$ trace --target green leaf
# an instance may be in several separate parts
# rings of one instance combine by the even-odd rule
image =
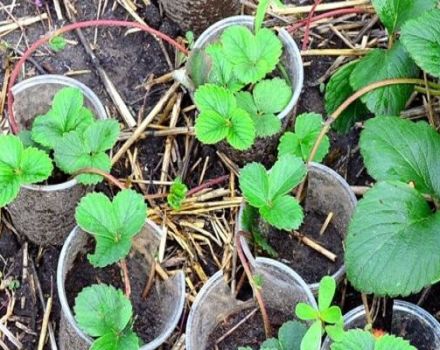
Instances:
[[[49,40],[49,48],[50,46],[51,50],[57,53],[63,51],[65,48],[67,44],[66,40],[61,36],[55,36]]]
[[[253,145],[255,138],[255,127],[253,123],[252,119],[247,112],[239,108],[232,111],[230,116],[228,133],[226,138],[230,145],[234,148],[240,150],[244,150],[248,149]]]
[[[325,331],[329,337],[331,339],[335,342],[341,341],[344,336],[345,331],[344,330],[344,326],[343,319],[342,317],[342,322],[339,322],[334,325],[329,325],[325,326]]]
[[[195,102],[197,107],[201,112],[208,111],[213,111],[221,116],[226,117],[235,109],[237,105],[236,101],[232,92],[222,87],[211,84],[205,84],[197,89],[195,96]]]
[[[283,230],[291,231],[299,228],[303,222],[304,216],[302,208],[298,201],[292,196],[284,195],[286,196],[276,197],[270,204],[260,208],[260,213],[264,220],[266,220],[268,223],[277,228]]]
[[[322,326],[320,321],[315,321],[317,322],[314,322],[305,335],[302,340],[300,350],[319,350],[321,345],[322,330]]]
[[[45,180],[51,175],[53,168],[52,162],[46,153],[35,148],[27,148],[25,149],[19,137],[11,135],[0,136],[0,207],[5,206],[13,201],[17,197],[21,184],[31,184],[40,182]]]
[[[57,166],[67,174],[73,174],[81,169],[88,168],[96,168],[108,173],[111,168],[111,161],[109,157],[105,152],[113,147],[117,140],[120,131],[118,122],[114,120],[101,120],[93,122],[83,133],[76,131],[66,134],[57,144],[55,148],[54,157]],[[87,184],[96,184],[102,180],[102,176],[91,174],[83,174],[76,177],[80,183]]]
[[[261,344],[260,350],[283,350],[281,349],[279,341],[275,338],[271,338],[266,340]]]
[[[307,331],[307,327],[303,323],[296,321],[286,321],[281,327],[278,332],[278,337],[280,345],[282,350],[299,350],[301,342],[303,338]]]
[[[281,157],[285,155],[293,155],[301,158],[305,161],[308,159],[315,143],[323,127],[323,119],[321,115],[316,113],[305,113],[297,116],[295,123],[295,133],[287,132],[280,138],[280,142],[278,146],[278,156]],[[328,136],[325,136],[322,141],[315,156],[314,161],[320,162],[324,159],[328,152],[330,145]]]
[[[265,168],[262,164],[256,163],[255,162],[247,165],[240,170],[240,174],[239,178],[240,182],[240,188],[243,195],[248,203],[257,208],[260,208],[267,204],[269,200],[269,177]]]
[[[428,204],[421,194],[409,186],[399,182],[388,183],[382,182],[373,187],[358,204],[350,225],[346,242],[345,261],[348,277],[353,286],[358,290],[368,294],[395,296],[399,295],[404,296],[417,292],[440,278],[440,257],[438,253],[440,246],[440,212],[433,214]]]
[[[51,108],[46,115],[39,116],[34,120],[32,130],[32,139],[36,142],[48,148],[53,149],[63,136],[72,131],[82,132],[93,122],[94,118],[92,112],[83,106],[84,97],[78,88],[68,88],[60,89],[54,97]]]
[[[437,3],[437,0],[372,0],[373,5],[381,21],[387,29],[390,35],[398,31],[403,24],[409,19],[416,18],[426,11],[434,8]]]
[[[409,342],[401,338],[390,335],[385,335],[376,340],[371,333],[365,331],[356,329],[354,330],[350,330],[344,333],[341,341],[333,343],[331,346],[331,350],[416,350],[416,348],[410,345]]]
[[[412,122],[408,120],[403,120],[398,117],[377,117],[365,123],[365,128],[361,135],[360,142],[361,153],[369,174],[378,181],[395,180],[407,183],[413,182],[418,191],[440,197],[440,163],[437,158],[440,153],[440,135],[425,122]]]
[[[180,210],[182,203],[186,196],[188,189],[186,185],[182,182],[181,178],[177,177],[173,182],[170,188],[170,192],[167,197],[167,201],[171,208],[175,210]]]
[[[105,335],[94,341],[90,349],[91,350],[138,350],[140,345],[140,340],[134,332],[130,331],[125,333],[121,335],[113,333],[109,333]]]
[[[345,65],[334,73],[327,84],[325,92],[325,108],[328,115],[330,115],[337,110],[338,107],[351,96],[355,93],[350,84],[349,78],[358,61],[356,61]],[[344,134],[348,133],[352,126],[358,121],[362,120],[368,112],[366,107],[359,98],[357,100],[349,105],[345,110],[332,124],[332,128],[339,133]]]
[[[331,306],[332,301],[336,291],[336,283],[335,279],[329,276],[324,276],[321,280],[319,286],[318,303],[319,309],[321,312],[327,309]]]
[[[254,121],[256,130],[256,135],[260,137],[266,137],[271,136],[277,133],[281,130],[281,122],[275,114],[281,112],[287,105],[290,100],[292,93],[291,89],[284,80],[277,78],[270,80],[264,80],[258,83],[255,87],[252,95],[248,92],[240,92],[236,94],[237,102],[238,106],[248,112]]]
[[[268,79],[259,82],[256,85],[253,92],[255,103],[259,111],[266,114],[273,114],[278,113],[283,111],[288,104],[292,96],[292,90],[287,84],[285,80],[278,78]]]
[[[255,36],[252,33],[248,28],[236,25],[230,27],[223,32],[221,39],[223,46],[225,57],[229,60],[233,67],[235,76],[244,84],[255,83],[265,77],[266,75],[274,70],[281,56],[282,50],[282,46],[281,42],[275,34],[271,30],[264,28],[258,31]]]
[[[255,16],[255,20],[254,29],[256,33],[261,29],[264,19],[267,10],[270,4],[270,0],[259,0],[257,10]]]
[[[85,231],[91,234],[96,240],[96,246],[95,253],[88,256],[89,260],[94,267],[103,267],[117,262],[125,257],[131,249],[132,239],[141,229],[145,222],[147,208],[142,195],[139,194],[132,190],[123,190],[116,195],[112,202],[104,195],[100,193],[91,193],[83,197],[76,210],[75,218],[79,226]]]
[[[315,320],[319,318],[319,311],[314,308],[310,305],[305,303],[298,303],[295,309],[295,313],[298,318],[302,320]]]
[[[118,290],[111,286],[103,284],[96,284],[89,287],[84,288],[78,295],[75,300],[74,312],[79,328],[92,337],[98,337],[103,336],[111,332],[117,333],[123,331],[131,319],[133,315],[132,307],[130,301],[124,295],[121,290]]]
[[[368,54],[358,62],[350,76],[350,83],[354,90],[359,90],[369,84],[386,79],[399,78],[413,78],[418,76],[418,69],[401,43],[397,41],[390,50],[380,49],[376,49]],[[404,108],[413,90],[413,85],[397,84],[373,90],[360,98],[366,105],[371,112],[377,115],[399,115]]]
[[[334,324],[342,320],[343,322],[343,318],[341,310],[338,306],[331,306],[321,312],[321,319],[327,323]]]
[[[426,72],[436,77],[440,77],[440,43],[438,39],[440,35],[440,9],[436,9],[425,13],[421,16],[408,21],[403,27],[401,33],[401,40],[407,50],[416,63],[420,67]]]
[[[252,237],[253,241],[255,245],[264,251],[272,257],[276,258],[278,255],[277,251],[271,246],[266,238],[261,232],[261,231],[258,227],[258,225],[256,225],[251,229]]]
[[[233,67],[228,60],[227,61],[224,57],[223,47],[218,43],[209,45],[206,49],[206,53],[210,56],[211,60],[211,69],[209,75],[209,83],[221,86],[233,92],[238,91],[242,89],[244,85],[236,78],[233,72]]]
[[[228,120],[216,112],[211,110],[200,113],[196,120],[195,127],[196,135],[198,140],[205,144],[215,144],[223,140],[228,134],[229,129]]]
[[[290,192],[305,178],[307,171],[306,165],[304,163],[301,159],[295,156],[286,155],[279,158],[269,172],[269,199],[273,200]]]

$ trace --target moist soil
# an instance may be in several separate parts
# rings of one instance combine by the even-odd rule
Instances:
[[[311,211],[305,213],[305,217],[304,222],[298,231],[337,255],[337,260],[333,262],[321,254],[309,247],[305,245],[291,234],[287,232],[269,226],[269,231],[267,236],[268,242],[275,250],[279,254],[276,259],[284,263],[300,274],[305,281],[309,284],[319,282],[323,276],[333,274],[339,269],[343,262],[343,250],[342,237],[331,222],[322,236],[319,232],[328,215]]]
[[[261,314],[259,310],[256,312],[238,328],[222,341],[216,345],[217,340],[231,330],[236,325],[253,311],[253,308],[248,308],[231,315],[229,315],[220,323],[215,328],[208,337],[206,349],[235,350],[240,346],[249,346],[253,349],[258,349],[260,344],[266,339]],[[267,310],[271,324],[273,333],[277,334],[278,330],[284,322],[285,322],[289,319],[277,311],[272,309]]]
[[[430,329],[429,329],[423,324],[417,320],[411,319],[405,317],[397,324],[393,325],[392,329],[392,333],[405,339],[410,341],[411,345],[415,346],[419,350],[438,350],[431,344],[435,344],[435,339]]]
[[[147,281],[149,272],[144,269],[145,263],[144,258],[139,254],[136,253],[132,256],[126,258],[132,292],[130,299],[133,306],[133,313],[135,317],[134,329],[143,342],[147,343],[153,340],[158,333],[158,319],[161,314],[159,299],[159,295],[155,291],[154,285],[150,290],[148,297],[145,301],[141,297]],[[87,245],[86,254],[79,254],[75,260],[72,269],[68,272],[65,283],[67,300],[72,311],[75,304],[75,299],[83,288],[99,283],[110,285],[118,289],[125,290],[120,267],[116,264],[103,268],[96,268],[91,265],[87,258],[87,254],[94,252],[94,244],[91,238]]]

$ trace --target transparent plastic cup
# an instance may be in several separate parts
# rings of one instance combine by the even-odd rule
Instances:
[[[73,265],[78,254],[84,252],[87,243],[90,236],[79,228],[77,226],[71,233],[67,239],[62,249],[59,260],[57,271],[57,291],[61,306],[61,316],[59,338],[59,344],[60,350],[88,350],[92,343],[92,339],[79,329],[67,299],[65,287],[66,277]],[[152,341],[142,346],[139,350],[152,350],[158,348],[171,334],[177,325],[182,313],[185,301],[185,279],[183,271],[179,271],[166,281],[157,279],[154,285],[154,293],[158,293],[160,302],[160,313],[150,316],[155,319],[156,329],[157,333]],[[160,241],[163,231],[148,219],[143,229],[133,240],[138,240],[138,244],[143,247],[150,257],[145,260],[145,265],[142,270],[146,272],[151,270],[151,264],[158,249]],[[152,295],[153,289],[145,301],[147,304]]]
[[[438,321],[424,309],[414,304],[405,301],[395,300],[393,308],[393,315],[392,328],[393,334],[400,336],[407,340],[419,350],[435,350],[440,349],[440,325]],[[347,313],[344,317],[345,330],[360,328],[361,330],[366,326],[365,310],[363,306],[360,306]],[[327,337],[324,341],[321,350],[330,350],[331,340]]]
[[[15,228],[32,242],[39,245],[61,245],[75,225],[74,214],[75,207],[79,201],[91,188],[78,184],[75,178],[63,183],[45,186],[35,185],[23,185],[17,198],[8,207]],[[85,101],[85,105],[93,111],[97,119],[107,119],[107,115],[103,105],[93,91],[81,82],[64,76],[54,75],[42,75],[22,81],[13,87],[14,103],[13,107],[16,119],[21,130],[31,130],[33,120],[36,116],[45,114],[50,108],[53,97],[59,90],[65,87],[75,87],[81,90]]]
[[[313,210],[323,213],[333,212],[334,214],[332,221],[341,237],[345,237],[351,217],[357,204],[357,200],[355,195],[346,181],[332,169],[319,163],[311,163],[308,167],[308,181],[306,203],[305,211]],[[248,240],[242,235],[240,239],[243,250],[248,259],[252,261],[254,259]],[[345,266],[341,261],[341,265],[338,269],[332,276],[337,282],[341,281],[345,273]],[[243,203],[239,211],[237,218],[236,231],[243,231],[242,220],[242,216],[245,204]],[[309,284],[310,289],[316,296],[319,288],[319,280]]]
[[[232,295],[231,290],[223,275],[222,271],[218,271],[207,281],[198,294],[192,306],[188,319],[186,329],[186,350],[206,350],[208,338],[219,322],[228,316],[255,306],[254,300],[244,301],[238,300]],[[299,302],[304,302],[316,307],[316,300],[307,285],[298,274],[283,264],[274,260],[265,258],[256,258],[252,264],[253,274],[262,276],[263,284],[261,291],[266,307],[279,312],[288,320],[293,319],[295,307]]]

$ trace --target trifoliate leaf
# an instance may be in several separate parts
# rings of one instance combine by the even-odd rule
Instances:
[[[125,257],[131,249],[132,239],[141,229],[145,222],[147,208],[142,195],[139,194],[132,190],[123,190],[117,194],[112,202],[104,195],[100,193],[91,193],[82,199],[76,210],[75,218],[79,226],[96,238],[96,248],[94,254],[88,256],[90,263],[96,267],[103,267],[117,262]]]
[[[316,320],[308,330],[302,340],[300,350],[319,350],[321,345],[322,329],[321,321],[317,321]]]
[[[291,230],[297,228],[301,225],[303,218],[303,212],[301,207],[297,200],[288,194],[294,187],[298,185],[305,176],[306,172],[306,168],[303,162],[299,158],[287,155],[280,158],[268,172],[261,164],[253,163],[246,165],[240,172],[240,188],[247,202],[258,209],[263,219],[273,226],[279,229]]]
[[[67,44],[66,40],[61,36],[55,36],[49,40],[49,46],[51,49],[52,50],[57,53],[63,51],[65,48]]]
[[[207,47],[206,52],[211,58],[211,69],[209,75],[209,83],[221,86],[233,92],[238,91],[242,89],[244,85],[236,78],[233,72],[233,67],[228,60],[225,59],[223,49],[220,43],[215,43]]]
[[[273,226],[281,230],[291,231],[299,228],[303,222],[304,216],[302,208],[298,201],[292,196],[285,195],[280,197],[275,198],[271,203],[260,208],[260,213],[264,220]]]
[[[438,39],[440,36],[440,9],[436,9],[425,13],[419,17],[412,17],[415,18],[406,22],[401,31],[401,40],[409,53],[416,63],[420,67],[426,72],[436,77],[440,77],[440,43]]]
[[[103,284],[97,284],[84,288],[78,295],[75,300],[74,312],[79,328],[92,337],[98,337],[103,336],[111,332],[118,333],[123,331],[127,326],[133,315],[132,307],[129,299],[125,297],[121,290],[118,290],[111,286]]]
[[[176,178],[173,182],[170,188],[170,192],[167,197],[167,201],[171,208],[175,210],[180,210],[182,203],[186,196],[186,194],[188,190],[187,186],[184,184],[180,178]]]
[[[418,76],[418,69],[401,43],[397,41],[390,50],[376,49],[368,54],[357,63],[350,76],[350,83],[353,89],[357,91],[369,84],[387,79],[398,78],[413,78]],[[413,90],[413,86],[404,84],[397,84],[376,89],[362,96],[361,99],[366,105],[371,112],[377,115],[399,115],[404,108]]]
[[[252,146],[255,138],[255,128],[251,118],[247,112],[237,107],[237,104],[234,95],[228,89],[210,84],[206,84],[198,89],[195,95],[196,104],[201,113],[196,120],[195,128],[197,138],[202,142],[208,144],[215,144],[226,138],[230,145],[235,148],[240,150],[244,150]]]
[[[327,114],[330,115],[348,98],[354,94],[354,91],[350,84],[349,79],[352,72],[356,66],[357,61],[345,65],[334,73],[327,84],[325,92],[325,106]],[[368,111],[362,100],[358,99],[355,102],[351,103],[349,107],[332,123],[332,128],[339,133],[344,134],[348,133],[352,126],[358,121],[363,120]]]
[[[301,342],[304,336],[307,331],[306,325],[300,322],[296,321],[288,321],[282,325],[278,332],[278,339],[282,350],[299,350]]]
[[[390,35],[398,31],[403,24],[409,19],[416,18],[426,11],[434,8],[437,3],[437,0],[372,0],[373,5],[381,21],[387,29]]]
[[[331,347],[332,350],[398,350],[417,350],[416,348],[410,345],[408,341],[393,335],[385,335],[377,339],[369,332],[363,330],[355,329],[345,332],[341,340],[332,344]]]
[[[94,341],[90,349],[91,350],[139,350],[140,345],[140,341],[136,334],[132,331],[123,334],[119,334],[111,333],[107,334]]]
[[[221,39],[226,59],[232,64],[235,76],[244,84],[255,83],[265,77],[266,75],[274,70],[281,56],[282,50],[282,45],[280,39],[271,30],[264,28],[258,31],[255,35],[246,27],[236,25],[230,27],[223,32]]]
[[[109,157],[105,152],[113,147],[117,140],[120,131],[118,122],[114,120],[102,120],[94,122],[86,128],[86,130],[82,133],[74,131],[67,134],[56,144],[54,155],[55,162],[60,169],[69,174],[73,174],[81,169],[88,168],[96,168],[109,173],[111,166],[111,161]],[[91,174],[83,174],[76,177],[80,183],[87,184],[95,184],[102,180],[102,176]]]
[[[270,79],[263,80],[256,84],[253,93],[254,98],[257,109],[263,114],[273,114],[282,112],[288,104],[292,96],[292,90],[287,84],[285,80],[278,78]]]
[[[16,136],[10,135],[0,136],[0,207],[7,205],[15,199],[19,192],[21,185],[37,183],[45,180],[51,175],[53,168],[52,162],[48,155],[44,152],[35,148],[27,148],[25,149],[20,139]]]
[[[305,161],[308,159],[315,143],[323,127],[323,119],[321,115],[316,113],[305,113],[297,116],[295,123],[295,132],[287,132],[280,138],[280,142],[278,146],[278,156],[280,157],[284,155],[293,155],[301,158]],[[322,141],[314,158],[314,161],[320,162],[324,159],[328,152],[330,145],[328,136],[324,136]]]
[[[336,283],[335,279],[329,276],[326,276],[321,279],[319,286],[318,303],[319,309],[321,312],[329,308],[332,302],[336,289]]]
[[[440,279],[440,257],[438,253],[440,246],[440,211],[433,214],[431,208],[420,193],[406,184],[399,182],[381,182],[368,191],[363,199],[359,201],[350,225],[346,241],[345,260],[348,278],[355,289],[368,294],[395,296],[405,296],[419,291],[424,287]],[[402,136],[394,135],[395,139]]]
[[[302,320],[314,320],[318,318],[319,316],[319,311],[314,308],[310,305],[305,303],[298,303],[295,309],[295,313],[298,318]]]
[[[407,120],[403,120],[398,117],[377,117],[365,123],[365,128],[361,135],[360,142],[361,153],[369,174],[378,181],[395,180],[407,183],[413,182],[416,189],[423,193],[427,193],[440,198],[440,162],[438,158],[440,151],[440,135],[425,122],[414,122]]]
[[[82,132],[93,122],[94,118],[90,110],[83,106],[84,98],[81,92],[78,88],[72,88],[68,87],[60,90],[54,97],[51,108],[46,115],[39,116],[34,120],[32,130],[32,139],[36,142],[46,147],[53,149],[59,140],[66,134],[72,131]]]

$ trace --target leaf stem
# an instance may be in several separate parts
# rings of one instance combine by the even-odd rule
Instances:
[[[186,196],[189,197],[199,192],[208,187],[219,184],[229,179],[229,175],[225,175],[220,177],[212,179],[211,179],[196,187],[195,187],[188,191]]]
[[[82,174],[94,174],[102,176],[108,181],[116,186],[120,189],[123,190],[128,188],[121,182],[120,181],[110,174],[106,172],[96,168],[88,167],[90,168],[85,168],[81,169],[73,174],[74,178],[75,177]]]
[[[376,82],[370,84],[364,87],[356,92],[348,98],[332,113],[326,121],[312,149],[308,159],[309,163],[313,161],[320,146],[325,136],[328,132],[333,122],[355,101],[362,96],[376,89],[392,85],[409,84],[416,85],[420,85],[425,84],[424,80],[420,79],[410,78],[397,78],[393,79],[389,79]],[[298,200],[301,199],[302,193],[305,187],[306,179],[299,185],[296,197]]]
[[[269,319],[265,305],[264,300],[260,292],[258,287],[254,286],[253,282],[254,278],[247,260],[242,249],[241,244],[240,238],[244,233],[243,231],[239,231],[236,235],[235,240],[236,238],[236,246],[237,252],[246,274],[250,284],[253,290],[260,309],[262,315],[265,333],[266,338],[268,339],[272,337],[272,331]]]
[[[128,299],[130,299],[131,293],[131,286],[129,277],[127,264],[125,259],[122,259],[119,264],[123,275],[124,284],[125,288],[125,294]]]
[[[51,33],[46,34],[44,37],[38,40],[24,52],[20,59],[15,66],[10,78],[8,89],[8,100],[7,104],[9,124],[13,133],[16,134],[19,132],[19,127],[14,117],[13,106],[13,98],[12,89],[17,79],[23,65],[28,58],[41,46],[47,43],[55,36],[78,29],[92,27],[118,27],[137,28],[152,35],[156,36],[170,44],[186,55],[188,55],[188,50],[183,46],[170,37],[163,33],[150,27],[150,26],[136,22],[117,20],[112,20],[100,19],[98,20],[93,20],[81,22],[77,22],[63,27]]]

